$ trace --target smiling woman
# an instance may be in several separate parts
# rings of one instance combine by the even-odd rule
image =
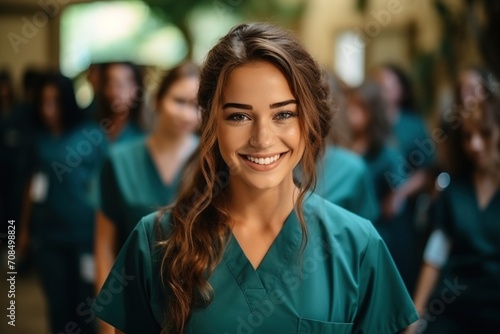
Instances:
[[[201,73],[198,98],[202,111],[202,129],[198,159],[194,165],[194,177],[185,184],[177,202],[159,213],[144,217],[132,233],[111,270],[136,276],[125,288],[109,296],[111,278],[106,282],[93,307],[97,315],[120,331],[129,333],[396,333],[417,319],[417,314],[385,246],[371,223],[311,193],[315,183],[315,163],[322,154],[331,116],[328,89],[316,63],[293,36],[279,28],[265,24],[244,24],[234,28],[209,52]],[[293,171],[299,164],[303,174],[301,186],[293,182]]]

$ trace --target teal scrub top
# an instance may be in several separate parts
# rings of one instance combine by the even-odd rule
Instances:
[[[139,220],[144,216],[174,201],[182,176],[181,169],[175,176],[170,184],[164,184],[153,161],[146,143],[146,138],[142,138],[117,145],[111,149],[109,155],[102,168],[100,177],[101,205],[101,210],[116,226],[118,233],[118,243],[119,247],[123,244]]]
[[[404,183],[407,179],[413,175],[414,171],[423,168],[428,168],[435,162],[436,146],[434,142],[430,137],[425,123],[419,116],[412,112],[404,110],[399,113],[399,116],[393,128],[393,135],[389,141],[390,145],[400,153],[399,162],[400,166],[392,177],[394,186],[398,187]]]
[[[214,291],[213,301],[206,307],[195,308],[187,324],[185,333],[379,333],[397,333],[419,318],[385,245],[370,222],[327,201],[313,193],[304,203],[304,215],[307,219],[308,242],[301,254],[302,231],[295,211],[291,213],[258,268],[254,269],[234,237],[230,237],[222,259],[209,279]],[[159,272],[161,251],[156,245],[155,226],[156,214],[151,214],[140,221],[119,254],[110,274],[91,308],[97,316],[125,333],[159,333],[163,318],[163,310],[169,294],[163,290]],[[160,222],[163,233],[168,233],[170,226],[169,215],[165,213]]]
[[[118,136],[112,141],[108,139],[106,134],[102,128],[98,129],[99,134],[103,136],[99,144],[104,152],[108,155],[111,148],[117,145],[129,142],[130,141],[145,137],[145,133],[133,122],[128,122]],[[104,164],[102,164],[94,174],[92,181],[91,190],[89,193],[89,200],[92,204],[95,210],[99,209],[101,206],[100,174]]]
[[[30,231],[34,237],[50,242],[92,245],[94,233],[95,212],[88,199],[92,178],[104,158],[104,153],[101,145],[95,145],[84,135],[88,131],[98,130],[97,124],[89,123],[58,136],[43,132],[37,135],[34,150],[32,175],[40,175],[46,180],[44,188],[45,195],[34,201],[32,211]]]
[[[375,154],[367,154],[363,156],[363,158],[367,166],[374,186],[376,197],[380,200],[384,199],[390,192],[394,190],[388,177],[387,178],[387,173],[396,173],[398,164],[398,152],[385,144],[383,147],[378,150]]]
[[[463,176],[452,180],[450,184],[440,195],[436,203],[433,220],[445,232],[452,242],[448,259],[442,270],[441,286],[436,289],[436,295],[446,287],[446,281],[451,282],[458,281],[459,285],[466,286],[466,289],[458,289],[459,295],[453,302],[446,306],[450,312],[458,312],[462,315],[495,322],[500,327],[500,223],[500,190],[498,190],[486,208],[479,208],[472,178]]]
[[[374,221],[379,217],[379,209],[374,187],[369,171],[362,157],[352,152],[340,147],[334,146],[328,146],[322,159],[318,164],[317,169],[317,183],[315,192],[327,200],[363,217],[369,220]]]

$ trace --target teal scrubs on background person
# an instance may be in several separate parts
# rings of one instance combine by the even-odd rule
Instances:
[[[379,202],[379,211],[382,211],[381,205],[384,199],[394,190],[387,176],[390,173],[396,173],[397,171],[398,152],[385,144],[378,152],[371,154],[365,154],[363,158],[368,168],[374,186],[376,197]],[[390,230],[390,225],[386,223],[383,217],[379,216],[379,218],[374,221],[375,226],[385,242],[390,244],[394,241],[390,239],[395,237]]]
[[[49,306],[51,328],[62,331],[70,320],[74,322],[78,329],[86,333],[93,333],[93,323],[86,321],[76,313],[77,306],[88,298],[94,295],[94,285],[92,253],[94,230],[94,209],[87,199],[94,170],[98,168],[104,155],[101,146],[92,144],[83,133],[97,129],[97,125],[87,124],[56,136],[43,131],[36,136],[34,152],[32,157],[33,175],[31,185],[31,194],[32,208],[29,227],[35,259],[40,273],[40,277]]]
[[[316,194],[312,194],[304,201],[304,215],[307,221],[308,242],[302,254],[301,249],[302,234],[298,218],[294,211],[289,215],[282,229],[257,269],[252,266],[234,237],[230,237],[222,259],[209,280],[214,290],[214,299],[208,306],[195,308],[187,324],[185,333],[378,333],[396,333],[418,319],[418,315],[384,244],[371,223],[325,200]],[[157,214],[151,214],[140,221],[121,250],[110,274],[92,307],[97,316],[127,334],[140,333],[159,333],[163,322],[164,309],[169,293],[164,291],[160,279],[161,250],[157,245],[159,239],[155,233]],[[160,225],[164,235],[169,234],[169,213],[162,217]]]
[[[397,171],[391,178],[391,185],[397,188],[402,186],[416,171],[430,168],[435,161],[435,155],[436,151],[435,144],[430,137],[425,124],[421,117],[411,111],[405,110],[399,112],[398,117],[393,127],[393,136],[389,140],[390,145],[399,152]],[[400,212],[389,218],[384,220],[385,233],[383,233],[388,247],[405,282],[408,289],[412,294],[418,274],[419,265],[422,254],[423,238],[417,230],[416,224],[417,200],[418,192],[406,200]]]
[[[140,138],[126,143],[117,145],[111,149],[110,153],[103,166],[100,179],[101,203],[101,210],[116,226],[118,233],[118,243],[119,247],[123,244],[139,220],[144,216],[174,201],[182,176],[182,169],[178,171],[170,184],[165,184],[162,180],[152,158],[146,143],[147,138]]]
[[[361,157],[354,153],[338,146],[328,146],[322,159],[318,164],[317,173],[318,177],[315,192],[327,200],[363,217],[374,222],[379,216],[379,211],[373,183],[371,179],[369,170]]]
[[[441,269],[441,277],[433,295],[430,299],[429,309],[433,300],[441,300],[442,291],[450,291],[450,286],[455,287],[447,297],[454,298],[452,302],[446,304],[438,315],[430,313],[433,320],[428,322],[428,329],[425,333],[450,333],[454,332],[469,333],[490,333],[497,332],[500,328],[500,190],[496,192],[488,205],[484,208],[479,208],[475,189],[471,177],[463,176],[452,180],[449,186],[441,194],[435,205],[433,221],[443,230],[451,242],[451,248],[446,262]]]

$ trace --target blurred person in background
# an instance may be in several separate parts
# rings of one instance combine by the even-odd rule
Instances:
[[[412,328],[412,332],[423,333],[463,333],[490,332],[500,329],[500,308],[498,302],[500,298],[500,228],[497,223],[500,211],[500,105],[493,75],[483,67],[473,66],[460,71],[457,79],[456,102],[452,109],[443,115],[442,124],[448,135],[446,145],[450,161],[444,169],[452,174],[451,184],[443,191],[433,205],[432,220],[435,229],[427,242],[417,288],[413,298],[422,318],[421,322]],[[438,315],[432,314],[429,302],[439,297],[451,277],[453,281],[456,277],[460,285],[468,287],[446,305],[445,313]]]
[[[340,206],[369,220],[374,221],[378,218],[379,212],[373,183],[370,177],[370,172],[363,160],[359,155],[341,146],[348,146],[346,143],[350,135],[347,128],[348,124],[344,111],[347,106],[346,101],[344,85],[341,81],[332,74],[326,73],[328,83],[332,96],[332,108],[336,113],[333,119],[331,129],[328,137],[324,156],[317,162],[317,174],[318,178],[315,190],[316,193],[329,201]],[[297,178],[300,178],[300,171],[296,171]]]
[[[368,167],[375,189],[376,197],[378,201],[380,212],[384,202],[391,196],[394,190],[391,186],[386,176],[386,173],[396,173],[398,152],[392,148],[386,143],[390,134],[390,125],[387,116],[387,107],[379,85],[372,81],[367,81],[360,86],[349,91],[347,114],[349,130],[351,137],[349,148],[362,156]],[[380,216],[374,223],[386,243],[391,245],[391,240],[398,237],[392,230],[388,229],[388,225],[384,223],[384,216]]]
[[[435,159],[435,145],[428,133],[426,125],[422,118],[416,113],[410,80],[400,68],[394,65],[388,64],[378,68],[375,73],[375,79],[380,84],[383,96],[387,105],[387,114],[391,128],[391,133],[389,137],[389,144],[398,151],[399,155],[396,173],[387,174],[390,185],[394,190],[385,200],[382,206],[382,214],[385,218],[386,229],[398,237],[387,243],[400,272],[410,293],[413,291],[418,273],[418,265],[421,254],[420,246],[421,238],[416,226],[417,198],[425,189],[432,177],[428,170],[433,166]]]
[[[494,332],[500,330],[500,228],[499,222],[500,209],[500,105],[497,99],[491,99],[481,102],[468,112],[461,112],[455,109],[455,125],[448,141],[456,154],[454,162],[455,172],[449,186],[440,195],[435,205],[433,220],[438,229],[431,237],[428,243],[436,245],[435,237],[441,240],[438,248],[432,249],[427,246],[417,289],[415,295],[415,303],[424,320],[415,329],[421,333],[426,326],[425,333],[479,333]],[[443,292],[448,288],[449,293],[445,307],[439,314],[432,314],[429,301],[442,300]],[[455,290],[449,291],[449,284],[455,286]]]
[[[121,247],[140,219],[164,205],[174,201],[186,162],[198,146],[198,139],[194,133],[199,125],[199,111],[197,101],[199,70],[196,65],[188,62],[170,70],[160,83],[155,98],[157,114],[154,131],[148,137],[117,145],[111,149],[110,153],[103,166],[100,178],[101,206],[97,215],[95,245],[97,289],[101,288]],[[114,333],[112,327],[103,323],[102,332]]]
[[[137,65],[129,62],[114,62],[105,64],[100,67],[102,78],[102,85],[98,97],[100,105],[99,118],[101,126],[104,130],[109,143],[116,143],[133,139],[144,134],[140,125],[140,115],[143,102],[143,95],[144,89],[143,85],[142,74]]]
[[[95,213],[94,209],[88,201],[88,193],[92,177],[103,158],[102,146],[94,144],[88,134],[98,131],[97,124],[86,123],[84,113],[77,105],[71,80],[56,73],[46,75],[43,79],[35,99],[36,115],[36,130],[33,153],[30,160],[32,168],[29,190],[26,194],[18,246],[21,254],[25,253],[28,245],[32,247],[48,306],[51,333],[65,332],[68,323],[73,322],[85,333],[94,333],[92,321],[88,323],[77,314],[77,306],[94,294],[94,280],[92,255]]]
[[[14,220],[19,221],[23,199],[23,195],[28,177],[28,159],[29,149],[32,140],[33,110],[33,96],[35,88],[38,84],[40,74],[34,70],[26,70],[24,77],[23,84],[25,91],[24,97],[17,94],[21,99],[17,100],[14,90],[10,74],[8,70],[4,70],[0,72],[0,212],[2,232],[7,220]]]

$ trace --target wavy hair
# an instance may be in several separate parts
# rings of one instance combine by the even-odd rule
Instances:
[[[198,99],[202,112],[202,132],[193,174],[183,186],[176,203],[165,209],[170,211],[170,229],[166,238],[160,239],[159,246],[163,252],[160,268],[162,281],[168,297],[162,333],[182,333],[194,308],[210,304],[214,292],[208,280],[222,258],[230,233],[228,209],[225,189],[229,182],[229,170],[219,151],[217,135],[217,112],[221,107],[222,91],[229,75],[236,67],[255,61],[266,61],[278,68],[287,80],[290,88],[298,103],[298,115],[302,134],[307,145],[300,163],[303,177],[295,209],[301,223],[303,234],[303,247],[307,241],[307,232],[302,209],[302,204],[308,191],[314,188],[316,180],[315,163],[324,151],[324,140],[329,131],[331,114],[328,87],[316,62],[291,34],[275,26],[261,23],[237,25],[214,46],[207,56],[201,70]],[[161,233],[160,215],[157,221],[157,232]]]

